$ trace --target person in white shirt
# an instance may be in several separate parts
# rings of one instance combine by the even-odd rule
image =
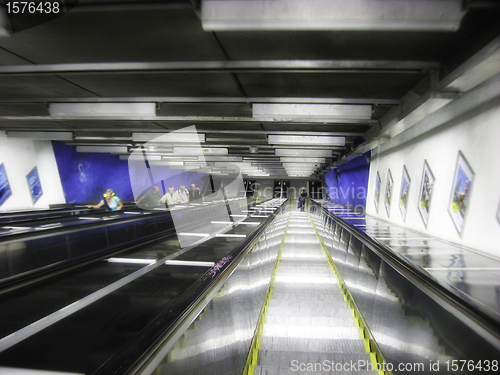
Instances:
[[[181,185],[178,191],[177,192],[180,198],[180,203],[186,203],[189,201],[189,197],[188,192],[185,187],[185,185]]]
[[[165,203],[167,203],[169,206],[177,204],[181,202],[181,199],[178,193],[175,191],[173,186],[170,186],[168,191],[160,200],[160,202]]]

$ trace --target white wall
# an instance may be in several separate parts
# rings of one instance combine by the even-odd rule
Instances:
[[[12,194],[3,204],[0,208],[0,211],[16,210],[21,209],[39,209],[48,208],[50,204],[65,203],[64,195],[51,142],[49,141],[37,141],[25,139],[19,139],[7,138],[5,132],[0,132],[0,164],[4,164]],[[43,194],[34,206],[33,204],[26,176],[36,166],[37,168],[43,192]]]
[[[497,218],[500,200],[500,107],[491,105],[486,108],[476,110],[473,114],[461,118],[396,147],[390,141],[373,150],[367,202],[367,213],[420,232],[500,257],[500,223]],[[458,233],[448,211],[459,149],[462,152],[475,174],[462,233]],[[426,159],[436,180],[431,199],[427,229],[422,220],[417,207],[424,163]],[[404,164],[407,169],[411,180],[406,221],[403,221],[399,208],[399,198]],[[383,205],[389,167],[394,180],[394,186],[389,219]],[[377,215],[374,203],[375,180],[377,171],[380,173],[381,181],[379,210]]]

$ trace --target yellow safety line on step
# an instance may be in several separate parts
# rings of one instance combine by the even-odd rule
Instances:
[[[263,307],[262,307],[252,341],[250,351],[248,356],[243,374],[246,375],[253,375],[255,367],[258,362],[258,353],[260,349],[261,339],[263,332],[263,328],[266,321],[266,317],[274,286],[275,278],[280,261],[283,247],[285,242],[287,232],[292,212],[290,209],[290,214],[287,223],[276,261],[271,278],[271,280],[266,295]]]
[[[349,291],[344,281],[334,263],[321,237],[318,232],[308,211],[307,213],[318,239],[330,266],[338,282],[338,285],[345,300],[353,316],[355,325],[359,329],[360,337],[364,340],[366,352],[370,354],[370,359],[374,368],[384,368],[383,364],[385,361],[376,344],[372,336]],[[377,372],[380,375],[391,375],[390,371],[384,371],[382,370]]]

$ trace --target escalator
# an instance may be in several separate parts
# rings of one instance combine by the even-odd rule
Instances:
[[[113,374],[186,374],[190,375],[269,374],[426,374],[443,373],[454,374],[495,373],[500,355],[500,331],[496,322],[483,315],[471,304],[457,298],[385,249],[315,203],[309,202],[307,213],[298,212],[290,200],[284,205],[279,201],[249,207],[244,219],[236,225],[210,218],[206,225],[216,226],[217,234],[209,240],[192,247],[189,251],[180,251],[172,239],[124,254],[125,258],[155,261],[148,266],[100,264],[108,269],[111,282],[123,275],[131,281],[78,311],[6,350],[0,350],[0,366],[104,375]],[[45,290],[55,302],[64,294],[81,304],[87,300],[77,293],[89,294],[105,285],[102,269],[74,277],[95,277],[96,282],[82,287],[81,281],[57,280]],[[19,321],[18,333],[28,322],[20,320],[32,310],[45,317],[38,285],[21,305],[6,301],[3,310]],[[68,299],[57,312],[65,313],[76,306]],[[12,333],[11,318],[5,318],[4,334]],[[364,219],[357,216],[349,219],[362,228]],[[456,371],[464,362],[476,369]],[[198,235],[202,227],[191,233]]]
[[[353,372],[352,364],[359,368],[357,374],[378,374],[367,369],[371,366],[370,356],[365,349],[365,345],[350,308],[344,298],[335,274],[329,264],[308,214],[303,212],[292,212],[286,236],[277,265],[266,311],[260,343],[256,364],[252,369],[254,374],[288,374],[292,371],[304,372],[327,373],[334,370],[339,374],[349,374]]]
[[[191,375],[270,374],[474,374],[495,373],[499,370],[500,348],[500,331],[497,324],[466,301],[455,297],[375,242],[366,237],[314,202],[310,202],[307,213],[299,213],[291,203],[282,211],[200,315],[178,339],[164,345],[165,349],[134,374],[187,374]],[[348,213],[349,219],[361,226],[362,219],[356,213]]]

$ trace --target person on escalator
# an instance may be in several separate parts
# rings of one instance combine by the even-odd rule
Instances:
[[[156,207],[160,207],[159,187],[155,185],[152,189],[147,191],[136,203],[138,205],[142,203],[143,201],[146,203],[144,203],[147,208]]]
[[[181,203],[181,199],[179,195],[175,190],[173,186],[170,186],[168,191],[160,200],[160,202],[169,204],[168,205],[168,206],[172,206],[176,204]]]
[[[194,183],[192,185],[191,183],[191,188],[188,192],[189,202],[192,202],[201,198],[202,200],[203,201],[204,201],[204,197],[201,191],[199,187],[198,189]]]
[[[304,212],[306,199],[307,197],[307,193],[305,188],[302,188],[301,193],[299,196],[299,204],[298,208],[303,212]]]
[[[85,207],[89,208],[96,209],[100,208],[104,206],[106,211],[114,211],[121,210],[123,206],[123,205],[119,197],[116,196],[112,189],[107,189],[103,196],[104,196],[104,200],[103,198],[97,205],[88,205]]]

